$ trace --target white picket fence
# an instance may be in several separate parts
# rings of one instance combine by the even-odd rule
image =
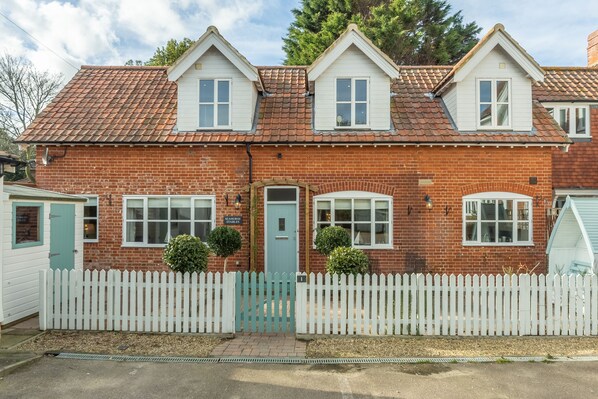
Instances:
[[[297,334],[348,335],[423,335],[494,336],[517,335],[598,335],[598,276],[524,275],[493,275],[471,276],[407,274],[403,275],[379,275],[338,276],[310,274],[309,282],[297,284]]]
[[[234,332],[234,293],[235,277],[234,273],[209,273],[193,274],[123,271],[114,270],[104,271],[60,271],[42,271],[40,273],[40,299],[39,316],[41,329],[99,330],[153,332],[230,333]]]

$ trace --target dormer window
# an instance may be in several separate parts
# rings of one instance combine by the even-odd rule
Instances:
[[[478,128],[483,129],[490,129],[494,128],[501,129],[507,129],[511,127],[510,116],[510,81],[503,79],[478,79]]]
[[[551,104],[549,105],[545,105],[548,111],[564,131],[572,138],[590,138],[589,106],[587,104],[583,105],[575,104]]]
[[[349,127],[359,127],[363,128],[368,126],[368,79],[360,78],[338,78],[336,81],[336,127],[342,128]]]
[[[231,124],[230,122],[231,118],[230,116],[231,108],[230,104],[231,92],[231,81],[228,79],[201,79],[199,82],[199,128],[230,128]]]

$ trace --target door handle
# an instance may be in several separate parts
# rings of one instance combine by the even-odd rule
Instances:
[[[275,239],[278,240],[288,240],[289,237],[287,236],[275,236]]]
[[[60,255],[60,253],[49,253],[48,258],[49,258]]]

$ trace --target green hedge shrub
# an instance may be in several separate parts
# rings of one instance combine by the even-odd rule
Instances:
[[[317,231],[315,242],[316,250],[322,254],[327,256],[331,254],[334,249],[340,247],[351,247],[351,238],[348,232],[341,227],[335,226],[330,226]]]
[[[207,270],[209,251],[208,247],[197,237],[185,234],[174,237],[170,240],[164,249],[163,260],[174,272],[189,273],[197,272],[199,273]]]
[[[350,274],[354,275],[367,273],[369,268],[369,260],[366,254],[360,249],[344,247],[338,247],[332,251],[327,261],[326,268],[329,274]]]
[[[227,258],[241,249],[242,243],[241,234],[233,228],[226,226],[220,226],[211,231],[207,238],[207,243],[210,250],[220,257],[224,258],[224,270],[226,273]]]

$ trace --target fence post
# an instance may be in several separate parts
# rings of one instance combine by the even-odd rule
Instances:
[[[45,331],[47,327],[47,322],[46,318],[47,314],[47,281],[47,270],[43,269],[39,271],[39,324],[40,330]]]
[[[306,317],[307,305],[306,301],[307,291],[307,275],[304,273],[296,273],[296,299],[295,304],[296,310],[295,309],[296,320],[296,334],[305,334],[307,330],[306,327]]]

